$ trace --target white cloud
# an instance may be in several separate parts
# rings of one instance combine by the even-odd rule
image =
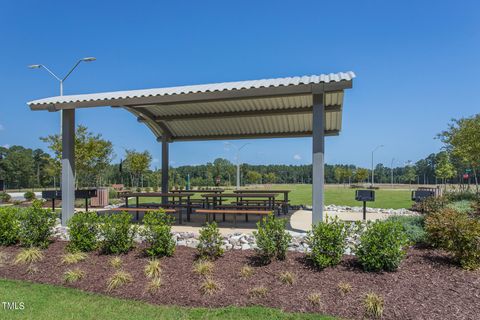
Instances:
[[[4,130],[5,128],[1,123],[0,126],[0,131]]]
[[[10,146],[9,144],[5,144],[4,146],[3,144],[3,147],[8,149]]]
[[[302,159],[302,158],[299,154],[295,154],[293,157],[294,160],[298,161]]]
[[[157,163],[161,161],[157,158],[153,158],[152,161],[152,163]]]

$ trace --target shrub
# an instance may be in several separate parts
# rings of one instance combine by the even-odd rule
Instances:
[[[144,269],[144,274],[145,272],[146,277],[151,278],[159,278],[161,274],[161,265],[159,260],[155,259],[151,260],[150,260]]]
[[[137,227],[130,224],[131,217],[127,212],[123,212],[118,214],[112,214],[104,216],[101,220],[103,222],[100,226],[100,234],[103,238],[101,245],[102,251],[107,254],[115,254],[126,253],[132,249]]]
[[[404,232],[401,224],[397,221],[376,221],[369,226],[365,232],[360,238],[360,243],[356,251],[356,254],[360,263],[366,271],[379,271],[383,270],[388,271],[393,271],[398,268],[398,267],[405,255],[404,247],[407,245],[408,241],[407,237]]]
[[[39,200],[33,200],[32,206],[21,211],[19,215],[19,238],[21,245],[29,247],[36,246],[44,248],[48,247],[49,243],[49,239],[52,235],[57,218],[56,213],[42,207],[42,202]]]
[[[425,223],[425,227],[430,243],[435,246],[439,247],[453,254],[456,261],[465,269],[471,270],[480,268],[480,220],[469,217],[466,213],[458,212],[451,209],[445,209],[441,211],[427,216]]]
[[[118,194],[117,190],[116,190],[113,188],[108,188],[109,199],[116,199],[118,198]]]
[[[84,260],[88,257],[87,256],[85,253],[81,252],[76,252],[74,253],[68,253],[63,256],[62,261],[63,264],[75,264]]]
[[[447,205],[447,208],[450,208],[460,212],[468,213],[472,212],[472,201],[468,200],[462,200],[458,201],[455,201]]]
[[[8,259],[8,255],[5,253],[1,251],[0,252],[0,267],[4,267],[2,266],[6,265]]]
[[[85,272],[79,269],[74,269],[76,270],[67,270],[64,274],[63,278],[66,283],[72,283],[77,281],[81,279],[85,276]]]
[[[152,212],[147,212],[143,220],[144,225],[144,229],[142,230],[142,234],[145,238],[147,245],[145,251],[148,255],[153,257],[160,256],[172,256],[175,250],[175,240],[172,238],[171,227],[174,218],[165,214],[163,210]]]
[[[471,215],[474,217],[479,218],[480,216],[480,196],[478,199],[474,200],[471,204],[472,210]]]
[[[394,221],[399,222],[402,226],[405,233],[410,243],[414,244],[423,243],[427,241],[426,237],[426,233],[424,229],[425,222],[423,221],[425,220],[423,216],[392,216],[387,219],[389,221]]]
[[[4,192],[0,192],[0,203],[7,203],[11,200],[11,196],[8,193]]]
[[[201,228],[200,233],[199,242],[197,246],[198,253],[201,258],[207,258],[214,259],[219,257],[223,254],[224,250],[221,248],[222,240],[219,230],[215,221],[212,223],[208,223],[203,227]]]
[[[462,201],[466,200],[467,201],[472,201],[476,200],[479,196],[474,192],[470,191],[466,190],[468,191],[456,191],[446,192],[443,196],[451,202]]]
[[[156,277],[149,281],[148,285],[147,286],[147,291],[151,293],[153,293],[157,292],[160,288],[162,284],[162,281],[160,277]]]
[[[336,218],[328,222],[320,222],[316,225],[313,226],[312,231],[308,233],[307,242],[312,251],[308,253],[308,258],[318,267],[322,269],[330,266],[334,266],[341,262],[347,243],[346,239],[347,235],[347,231],[345,223]]]
[[[15,244],[18,240],[19,236],[19,232],[18,209],[11,207],[0,208],[0,245],[5,245],[3,246]]]
[[[202,260],[198,260],[194,265],[194,269],[193,267],[194,272],[200,275],[206,276],[212,273],[213,269],[213,263],[209,261]]]
[[[450,200],[446,197],[444,196],[440,196],[438,197],[429,197],[422,201],[415,204],[414,207],[417,211],[423,211],[426,213],[431,213],[436,212],[442,209],[448,204]]]
[[[378,319],[382,317],[383,313],[384,305],[384,301],[382,297],[372,292],[373,293],[368,293],[365,297],[364,302],[365,312],[365,316],[368,318]]]
[[[35,247],[31,247],[33,248],[26,248],[21,250],[17,255],[15,260],[15,264],[29,264],[37,262],[43,259],[43,254],[41,250]]]
[[[205,294],[211,295],[213,294],[220,289],[220,287],[218,283],[212,279],[208,278],[207,277],[201,285],[200,289],[202,293],[202,294],[207,295]]]
[[[286,223],[286,219],[279,219],[271,214],[257,223],[257,231],[252,232],[256,238],[257,248],[257,252],[264,263],[268,263],[275,258],[281,260],[285,260],[287,249],[292,237],[285,229]]]
[[[257,286],[259,287],[255,287],[250,290],[249,291],[249,297],[252,298],[263,298],[267,296],[268,290],[266,287],[262,286]]]
[[[285,271],[286,272],[281,272],[279,276],[279,280],[284,284],[289,285],[293,285],[295,281],[295,276],[291,272]]]
[[[109,260],[109,264],[115,269],[119,269],[122,266],[123,262],[121,258],[119,257],[113,257],[113,258]]]
[[[24,197],[26,201],[32,201],[37,198],[36,197],[35,193],[31,191],[28,191],[24,193]]]
[[[338,283],[338,288],[341,295],[344,296],[352,290],[352,287],[348,282],[344,282],[342,281]]]
[[[92,251],[96,249],[98,245],[99,223],[98,215],[94,212],[79,212],[74,214],[67,224],[69,228],[69,240],[68,249],[71,251],[80,251],[85,252]]]
[[[307,298],[310,303],[314,306],[320,306],[321,304],[321,295],[317,293],[311,293]]]
[[[116,272],[113,276],[108,279],[107,284],[107,291],[109,292],[117,288],[133,281],[133,279],[131,275],[127,272],[121,270]]]
[[[253,270],[250,266],[243,266],[240,272],[241,277],[243,278],[247,278],[253,275],[254,271]]]

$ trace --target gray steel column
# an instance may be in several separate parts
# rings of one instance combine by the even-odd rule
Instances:
[[[168,186],[169,184],[169,143],[166,136],[162,136],[162,193],[167,193],[169,190]],[[168,203],[168,197],[164,197],[163,196],[162,201],[163,205]]]
[[[313,116],[312,118],[313,146],[312,187],[312,223],[314,224],[323,221],[324,199],[324,130],[325,112],[323,94],[313,94]]]
[[[70,109],[66,110],[63,110],[62,115],[62,178],[61,184],[62,200],[62,225],[66,226],[67,221],[74,215],[75,190],[75,109]]]

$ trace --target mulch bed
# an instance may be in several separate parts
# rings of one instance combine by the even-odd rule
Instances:
[[[366,293],[373,292],[382,295],[385,301],[384,319],[480,319],[480,272],[465,271],[452,264],[449,258],[440,251],[422,248],[411,248],[398,271],[389,273],[364,273],[353,258],[346,256],[339,266],[318,271],[307,262],[303,254],[290,252],[285,261],[275,261],[265,267],[258,264],[253,251],[230,251],[216,261],[212,278],[220,284],[221,290],[211,296],[202,294],[199,289],[203,279],[192,271],[197,250],[178,246],[173,257],[162,258],[162,287],[154,294],[146,290],[148,282],[143,272],[148,259],[142,253],[142,249],[138,248],[123,256],[123,269],[131,273],[135,281],[109,293],[105,290],[107,279],[115,272],[109,263],[110,256],[90,252],[88,259],[75,265],[66,266],[60,263],[67,243],[56,240],[45,252],[45,259],[35,264],[38,271],[34,273],[27,272],[28,266],[14,265],[12,261],[21,248],[17,246],[0,248],[7,256],[8,260],[0,269],[0,277],[66,286],[122,298],[135,299],[157,304],[169,305],[214,307],[260,305],[272,307],[294,312],[316,312],[348,318],[361,319],[364,315],[363,299]],[[63,272],[77,267],[86,272],[85,278],[71,285],[63,283]],[[264,286],[269,289],[265,298],[249,298],[249,290],[258,286]],[[296,278],[294,285],[285,285],[279,279],[279,273],[289,270]],[[250,265],[254,270],[253,277],[242,279],[239,272],[243,265]],[[314,306],[306,298],[313,293],[320,293],[322,305]],[[352,290],[344,296],[340,292],[337,284],[342,281],[352,285]]]

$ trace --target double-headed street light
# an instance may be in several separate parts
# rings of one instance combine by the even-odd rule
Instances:
[[[371,169],[372,173],[371,184],[372,188],[374,185],[374,152],[380,148],[385,146],[384,145],[380,145],[378,146],[374,149],[372,150],[371,157]]]
[[[60,85],[60,96],[63,96],[63,85],[65,81],[70,75],[77,67],[80,63],[85,62],[91,62],[96,60],[96,58],[94,57],[84,57],[86,58],[79,59],[76,63],[64,77],[62,78],[59,77],[46,66],[42,64],[37,64],[29,65],[28,68],[33,69],[44,69],[57,80],[59,81]],[[62,116],[63,112],[64,111],[60,110],[60,134],[61,136],[63,130],[62,123]]]
[[[94,57],[86,57],[77,61],[76,63],[64,77],[62,78],[59,77],[47,67],[45,65],[41,64],[35,64],[27,66],[31,69],[38,69],[42,68],[46,70],[49,73],[56,79],[59,81],[60,85],[60,96],[63,96],[63,84],[65,81],[81,62],[91,62],[96,60],[96,58]]]
[[[240,189],[240,167],[239,154],[241,150],[242,149],[246,146],[252,143],[246,143],[244,144],[240,147],[239,148],[235,145],[229,142],[225,143],[227,144],[234,147],[236,150],[236,154],[235,156],[237,169],[236,178],[236,188],[237,190]]]

